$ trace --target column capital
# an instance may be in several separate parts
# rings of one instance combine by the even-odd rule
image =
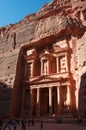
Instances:
[[[70,83],[68,83],[70,82],[66,83],[67,87],[70,87]]]
[[[51,89],[54,87],[52,86],[47,87],[50,89]]]
[[[38,87],[37,90],[40,90],[42,88]]]

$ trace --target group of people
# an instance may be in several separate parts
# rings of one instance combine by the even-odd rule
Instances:
[[[0,130],[17,130],[19,125],[20,128],[21,126],[21,130],[26,130],[27,125],[29,127],[30,126],[34,126],[35,122],[33,117],[32,119],[26,119],[28,120],[24,119],[6,119],[4,120],[0,119]],[[44,122],[40,121],[40,129],[43,130],[43,123]]]

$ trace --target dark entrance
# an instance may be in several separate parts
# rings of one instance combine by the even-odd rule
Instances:
[[[79,101],[78,101],[79,104],[78,105],[79,105],[79,114],[85,118],[86,118],[86,72],[82,74],[81,78],[80,89],[79,89]],[[86,63],[85,63],[86,64]],[[85,66],[86,66],[86,65]]]
[[[43,116],[49,115],[49,92],[48,88],[41,88],[40,95],[40,115]]]

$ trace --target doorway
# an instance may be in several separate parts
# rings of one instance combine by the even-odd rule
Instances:
[[[41,88],[40,95],[40,115],[43,116],[49,115],[49,92],[48,88]]]

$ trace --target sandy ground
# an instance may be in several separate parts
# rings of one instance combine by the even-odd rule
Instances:
[[[57,124],[57,120],[53,118],[48,118],[50,119],[46,118],[48,119],[44,118],[38,119],[39,118],[35,119],[34,117],[34,121],[31,120],[33,119],[25,119],[26,124],[25,122],[26,128],[26,129],[23,130],[26,130],[86,130],[86,119],[83,119],[82,122],[77,122],[77,118],[62,118],[62,122],[58,123]],[[16,119],[21,122],[18,123],[20,124],[15,123],[16,125],[15,126],[17,126],[15,130],[22,130],[24,129],[22,129],[21,124],[22,119]],[[14,126],[15,125],[11,124],[9,126],[9,122],[8,125],[10,128],[11,129],[6,128],[8,129],[4,129],[7,130],[14,130]],[[3,127],[6,125],[9,120],[5,120],[7,121],[4,121]],[[41,128],[41,121],[43,124],[43,128]],[[34,122],[34,126],[33,123],[31,122]],[[24,122],[24,119],[23,120]]]
[[[40,123],[35,123],[34,126],[30,125],[31,126],[26,125],[26,130],[86,130],[86,124],[73,124],[75,123],[71,124],[63,123],[59,124],[55,123],[43,123],[43,127],[42,129]],[[15,130],[23,130],[21,127],[21,125],[17,125],[17,129]],[[12,126],[11,125],[11,130],[14,130]]]

